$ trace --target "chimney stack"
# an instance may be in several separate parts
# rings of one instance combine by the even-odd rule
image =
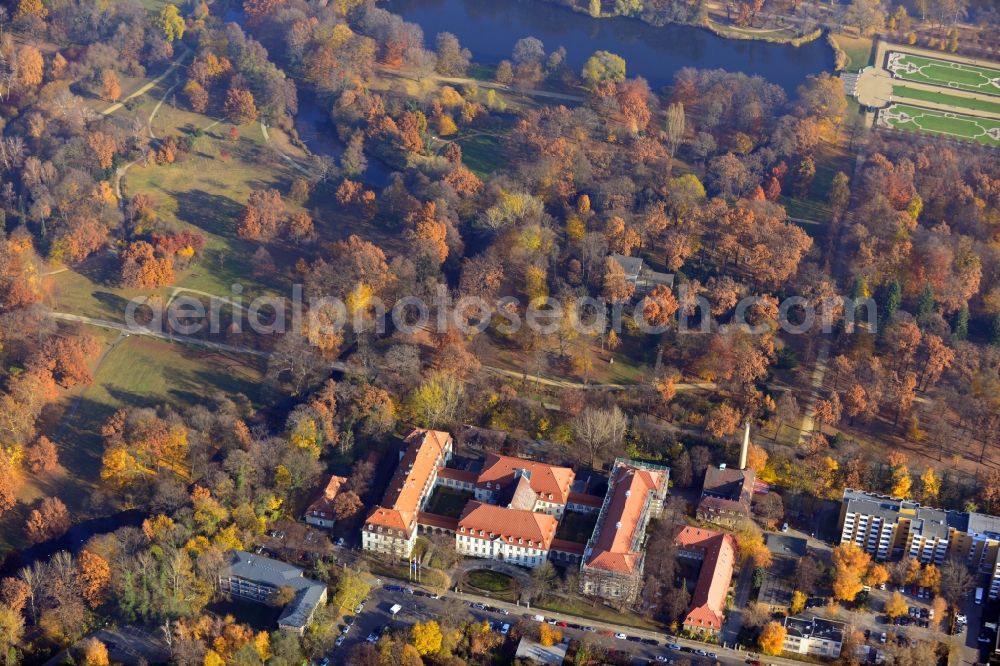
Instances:
[[[747,463],[748,449],[750,441],[750,421],[748,418],[745,422],[745,427],[743,440],[740,454],[739,465],[739,470],[745,470]]]

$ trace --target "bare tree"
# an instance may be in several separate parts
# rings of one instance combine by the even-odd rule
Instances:
[[[962,561],[951,557],[940,568],[941,575],[940,588],[942,596],[954,607],[958,607],[961,602],[968,594],[975,582],[973,575]]]
[[[588,454],[591,467],[595,466],[597,462],[609,449],[617,451],[624,437],[628,422],[627,418],[616,405],[609,409],[602,409],[590,407],[583,410],[573,423],[573,430],[577,441]]]

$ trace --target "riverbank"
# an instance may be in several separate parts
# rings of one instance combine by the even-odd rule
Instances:
[[[662,25],[645,19],[641,16],[628,16],[623,14],[603,11],[595,16],[588,8],[579,6],[574,0],[543,0],[548,3],[556,5],[593,18],[630,18],[654,27],[663,27],[663,25],[672,24],[705,29],[720,37],[728,39],[765,42],[798,46],[814,41],[823,35],[823,29],[818,27],[807,32],[798,31],[788,26],[773,28],[746,28],[724,23],[707,16],[701,21],[671,21]]]

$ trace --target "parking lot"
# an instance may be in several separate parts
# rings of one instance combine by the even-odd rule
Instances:
[[[379,635],[384,628],[410,626],[416,622],[433,619],[454,618],[463,621],[489,621],[496,631],[501,632],[504,624],[509,624],[512,630],[519,622],[524,626],[535,625],[535,610],[498,604],[509,608],[486,606],[484,601],[465,595],[451,593],[435,599],[429,593],[415,588],[415,594],[408,593],[406,584],[387,580],[373,588],[360,613],[348,615],[351,625],[342,644],[329,656],[331,663],[340,663],[354,645]],[[673,639],[661,634],[624,628],[614,629],[596,622],[592,625],[583,624],[586,620],[567,618],[555,621],[547,611],[536,611],[560,627],[565,639],[590,640],[609,649],[624,651],[632,657],[635,664],[664,663],[683,658],[697,665],[720,663],[729,666],[746,663],[748,655],[682,639]],[[767,663],[794,664],[788,659],[768,658]],[[390,614],[390,609],[397,604],[402,607],[395,616]],[[698,649],[706,654],[697,654]]]

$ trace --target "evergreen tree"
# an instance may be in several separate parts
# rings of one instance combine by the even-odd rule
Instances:
[[[924,287],[919,299],[918,306],[918,317],[924,317],[933,313],[935,309],[935,301],[933,289],[931,285],[928,282]]]
[[[902,299],[901,288],[897,280],[893,280],[883,291],[883,297],[880,305],[879,320],[879,329],[878,334],[881,335],[887,324],[892,320],[893,316],[899,308]]]
[[[953,326],[953,337],[957,340],[961,341],[966,339],[968,335],[969,315],[969,311],[966,303],[956,314]]]

